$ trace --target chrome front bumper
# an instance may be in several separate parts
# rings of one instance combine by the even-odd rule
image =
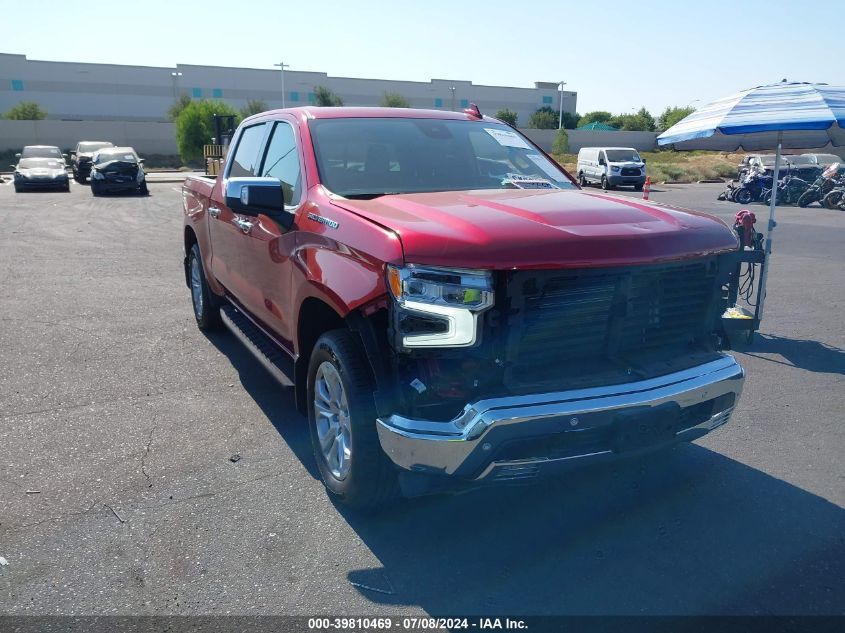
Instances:
[[[744,382],[744,371],[731,355],[723,355],[719,359],[685,370],[651,379],[622,384],[549,393],[491,398],[468,404],[459,416],[448,422],[417,420],[395,415],[376,420],[382,449],[399,468],[409,471],[450,476],[473,481],[492,479],[520,479],[536,475],[542,467],[566,463],[605,460],[630,451],[631,442],[622,446],[618,440],[620,432],[628,438],[639,431],[652,433],[652,426],[647,420],[661,416],[666,423],[654,437],[634,438],[633,446],[637,450],[652,448],[676,441],[693,440],[727,422],[740,396]]]

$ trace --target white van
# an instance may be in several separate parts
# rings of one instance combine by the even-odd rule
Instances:
[[[646,177],[646,171],[645,162],[635,149],[618,147],[585,147],[579,151],[577,163],[577,177],[582,187],[589,183],[601,184],[603,190],[611,189],[619,185],[625,185],[632,186],[638,191],[642,190]]]

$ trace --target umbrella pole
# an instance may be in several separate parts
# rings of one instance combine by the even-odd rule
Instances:
[[[766,238],[764,256],[757,295],[757,305],[755,311],[755,320],[758,324],[762,318],[764,303],[766,295],[766,288],[769,258],[772,252],[772,235],[776,226],[775,217],[775,213],[777,202],[779,171],[781,157],[783,133],[781,130],[778,134],[778,138],[773,179],[773,184]]]

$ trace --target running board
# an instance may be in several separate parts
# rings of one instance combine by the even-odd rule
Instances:
[[[290,356],[276,344],[247,317],[239,310],[230,303],[221,307],[220,311],[222,322],[275,379],[284,386],[289,387],[294,385],[293,381],[289,376],[294,376],[294,363]]]

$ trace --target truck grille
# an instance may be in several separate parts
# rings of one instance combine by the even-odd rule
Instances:
[[[575,375],[617,368],[620,364],[635,365],[646,360],[671,360],[681,350],[692,348],[711,331],[721,294],[717,285],[717,264],[715,257],[691,262],[654,266],[563,271],[518,272],[507,282],[510,305],[506,350],[511,379],[534,381],[546,374]]]
[[[638,168],[633,168],[627,167],[629,168],[621,168],[621,176],[640,176],[642,171]]]

